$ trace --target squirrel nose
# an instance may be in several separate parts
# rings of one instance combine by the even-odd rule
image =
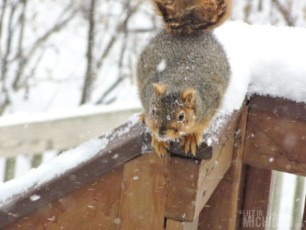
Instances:
[[[164,136],[165,135],[167,130],[166,127],[161,127],[159,131],[159,135],[162,136]]]

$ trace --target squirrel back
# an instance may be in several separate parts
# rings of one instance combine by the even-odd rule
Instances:
[[[201,31],[209,31],[221,24],[230,17],[232,0],[152,0],[158,14],[162,16],[166,26],[166,30],[174,34],[188,34],[195,33]]]

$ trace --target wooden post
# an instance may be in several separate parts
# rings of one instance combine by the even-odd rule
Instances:
[[[214,148],[211,160],[204,160],[200,162],[195,160],[178,158],[173,158],[169,163],[169,182],[166,207],[166,216],[167,218],[183,222],[193,222],[199,215],[204,206],[213,193],[219,183],[224,176],[230,166],[232,158],[234,133],[235,126],[231,126],[230,130],[226,133],[227,139],[224,143],[221,143]]]
[[[264,169],[248,166],[246,173],[246,183],[244,191],[243,209],[241,211],[242,217],[240,229],[253,230],[251,229],[257,230],[264,229],[270,225],[267,219],[267,214],[269,202],[270,187],[272,171],[270,170]]]
[[[15,172],[16,158],[8,158],[7,160],[6,158],[5,165],[5,172],[4,181],[6,181],[10,180],[14,178]]]
[[[236,230],[238,227],[240,218],[239,214],[241,205],[241,196],[244,179],[244,167],[242,161],[242,157],[244,149],[245,134],[246,130],[248,108],[245,107],[238,121],[236,130],[235,141],[232,164],[225,176],[220,183],[200,214],[200,218],[198,230],[203,230],[207,229],[214,228],[229,230]]]
[[[152,154],[146,154],[131,161],[125,164],[124,169],[123,181],[120,205],[120,229],[123,230],[139,229],[144,230],[163,230],[165,213],[166,193],[166,178],[165,178],[167,166],[167,159],[159,157],[154,153]]]

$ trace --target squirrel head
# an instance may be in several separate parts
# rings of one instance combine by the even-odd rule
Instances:
[[[149,109],[145,116],[145,122],[151,131],[158,139],[169,140],[178,139],[184,135],[190,132],[195,124],[196,116],[196,91],[193,89],[187,88],[179,92],[173,92],[167,89],[167,85],[157,83],[153,83],[153,87],[154,91],[150,102]]]

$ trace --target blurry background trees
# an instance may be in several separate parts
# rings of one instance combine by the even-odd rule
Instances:
[[[40,111],[45,111],[51,108],[74,107],[84,103],[95,104],[109,104],[116,101],[134,100],[137,96],[134,83],[135,65],[138,54],[151,35],[161,27],[160,19],[156,17],[149,0],[50,0],[0,0],[0,114],[8,114],[17,112]],[[306,21],[306,0],[234,0],[233,19],[252,23],[297,26],[304,26]]]

